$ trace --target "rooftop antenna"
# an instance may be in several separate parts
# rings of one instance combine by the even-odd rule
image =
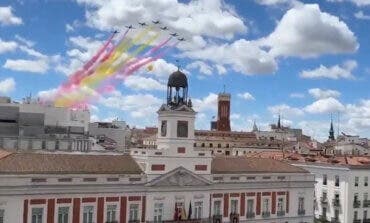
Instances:
[[[178,69],[179,72],[180,68],[180,63],[179,59],[174,60],[176,61],[176,65]]]
[[[223,93],[226,93],[226,85],[224,83],[223,88]]]

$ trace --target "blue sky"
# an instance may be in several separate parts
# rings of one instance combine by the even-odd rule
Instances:
[[[99,0],[55,1],[39,0],[25,1],[3,0],[0,4],[0,95],[10,96],[16,101],[31,93],[36,96],[50,98],[61,83],[95,53],[113,29],[124,30],[125,25],[158,19],[172,30],[181,34],[187,41],[170,50],[164,57],[153,63],[154,68],[152,72],[144,68],[117,85],[116,91],[102,95],[91,103],[92,120],[108,120],[116,118],[127,121],[130,126],[152,126],[156,124],[156,111],[165,98],[165,86],[168,75],[176,69],[176,59],[180,60],[181,69],[188,75],[191,95],[198,113],[197,128],[208,129],[211,118],[216,114],[216,96],[226,84],[226,90],[232,94],[232,129],[250,131],[254,120],[261,129],[267,129],[269,123],[276,121],[277,113],[281,113],[287,126],[302,128],[308,134],[321,141],[327,138],[331,112],[336,122],[340,113],[340,130],[350,134],[358,134],[365,137],[370,137],[370,101],[369,88],[370,66],[368,62],[370,33],[368,28],[370,24],[370,0],[342,0],[312,1],[278,0],[225,1],[217,0],[182,1],[172,0],[144,1],[118,0],[105,1]],[[168,34],[164,32],[161,39]]]

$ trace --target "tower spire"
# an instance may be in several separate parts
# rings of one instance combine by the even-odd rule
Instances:
[[[328,136],[329,140],[335,140],[334,133],[333,121],[332,114],[331,115],[331,120],[329,134],[329,138]]]
[[[279,111],[278,119],[277,128],[280,129],[281,127],[281,116]]]

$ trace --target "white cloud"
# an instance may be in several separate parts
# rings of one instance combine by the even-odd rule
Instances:
[[[341,93],[339,91],[327,89],[326,89],[313,88],[308,90],[308,93],[316,99],[320,99],[329,98],[331,97],[336,98],[340,97]]]
[[[236,71],[247,75],[272,73],[277,70],[277,63],[274,57],[259,47],[257,42],[240,39],[230,44],[216,45],[210,45],[202,49],[192,51],[184,52],[183,55],[187,56],[193,59],[197,59],[208,60],[216,63],[222,65],[229,65]]]
[[[348,125],[349,125],[356,129],[361,129],[366,131],[367,133],[370,126],[370,100],[362,100],[357,104],[348,104],[346,107],[347,111],[346,112],[346,116],[348,119]]]
[[[359,11],[354,14],[354,15],[357,19],[370,20],[370,15],[367,15],[362,12],[364,11]]]
[[[153,69],[147,73],[152,74],[159,78],[161,78],[167,80],[168,76],[172,73],[178,69],[177,66],[171,63],[169,63],[165,60],[163,59],[159,59],[153,62],[152,61]],[[184,71],[182,72],[186,73],[188,72]]]
[[[16,39],[20,42],[24,44],[28,47],[33,47],[35,44],[36,43],[23,37],[17,34],[15,35],[15,39]]]
[[[321,66],[312,70],[304,70],[300,73],[300,77],[310,79],[326,78],[333,79],[353,79],[354,77],[352,73],[352,72],[356,67],[357,69],[357,62],[353,60],[349,60],[340,65],[336,65],[329,67],[323,66],[325,65],[319,65]]]
[[[321,11],[318,4],[298,4],[297,6],[287,11],[278,24],[274,31],[266,38],[260,41],[261,43],[271,48],[270,54],[271,53],[276,56],[287,56],[310,57],[315,57],[324,54],[352,53],[356,51],[359,45],[353,32],[349,29],[347,25],[337,17]]]
[[[158,81],[152,78],[148,78],[135,75],[133,75],[128,77],[124,80],[124,82],[125,86],[131,88],[135,90],[165,90],[166,88],[166,86]]]
[[[153,122],[156,115],[155,111],[156,112],[159,108],[161,104],[162,100],[150,94],[143,94],[123,95],[119,92],[116,92],[108,97],[100,99],[100,103],[109,108],[114,108],[129,112],[130,115],[134,118],[148,118]]]
[[[0,25],[19,25],[23,24],[23,22],[21,18],[16,16],[13,14],[13,10],[11,6],[7,6],[5,7],[0,7]]]
[[[275,115],[277,114],[281,114],[284,116],[289,117],[296,116],[300,116],[304,114],[304,113],[301,108],[292,107],[288,105],[284,104],[279,104],[281,105],[269,106],[268,108],[269,112]]]
[[[370,0],[326,0],[329,2],[351,2],[355,4],[355,5],[359,7],[363,6],[367,6],[370,5]]]
[[[336,99],[332,97],[328,97],[328,98],[319,99],[311,104],[306,106],[304,109],[306,112],[314,114],[327,113],[335,112],[339,111],[343,111],[345,108],[345,106],[340,102]]]
[[[16,50],[18,45],[16,42],[12,41],[3,41],[0,37],[0,54],[8,52],[11,52]]]
[[[109,1],[93,0],[77,0],[78,3],[87,5],[86,17],[88,25],[103,30],[110,30],[114,27],[122,27],[128,24],[137,24],[138,21],[144,21],[148,22],[160,18],[161,23],[169,27],[170,29],[188,36],[199,35],[230,39],[237,33],[245,32],[247,29],[242,20],[232,8],[222,1],[218,0],[211,1],[207,0],[191,1],[185,3],[181,3],[176,0],[159,0],[155,1],[149,0],[138,1],[124,0],[113,0]]]
[[[227,74],[226,73],[227,71],[225,67],[221,65],[217,64],[215,66],[219,75]]]
[[[74,31],[74,27],[71,25],[67,23],[65,29],[66,27],[66,32],[70,32]]]
[[[42,98],[42,101],[48,102],[53,101],[56,96],[58,92],[57,88],[53,88],[51,89],[40,91],[38,92],[37,95],[41,100]]]
[[[199,72],[206,75],[212,75],[213,69],[213,68],[206,63],[202,61],[195,61],[191,63],[186,66],[187,69],[199,69]]]
[[[202,111],[210,110],[215,111],[217,108],[217,103],[218,95],[213,93],[209,93],[208,96],[207,96],[203,98],[196,98],[192,99],[193,104],[194,106],[194,110],[197,112],[204,112]]]
[[[306,96],[302,93],[291,93],[289,96],[289,97],[294,98],[303,98]]]
[[[43,59],[30,60],[18,59],[15,60],[11,59],[7,59],[4,65],[3,66],[4,68],[9,69],[15,71],[19,71],[35,73],[39,73],[44,74],[49,69],[49,65],[47,61]]]
[[[295,0],[255,0],[258,4],[265,5],[273,6],[276,5],[289,5],[287,6],[299,4],[299,1]]]
[[[0,80],[0,93],[3,94],[7,94],[15,90],[16,84],[15,80],[12,78],[5,78],[7,79]]]
[[[245,93],[241,93],[237,94],[238,97],[243,99],[246,100],[255,100],[254,96],[248,92],[243,92]]]

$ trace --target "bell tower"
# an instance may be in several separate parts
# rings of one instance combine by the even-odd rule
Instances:
[[[177,70],[169,76],[167,87],[167,102],[161,106],[158,112],[158,128],[157,145],[158,149],[178,148],[180,147],[185,149],[179,149],[186,151],[192,149],[194,141],[194,125],[196,112],[192,108],[192,104],[191,99],[188,98],[188,83],[186,75],[179,70]]]
[[[231,131],[230,122],[230,103],[231,95],[228,93],[224,92],[219,94],[218,97],[218,107],[217,126],[217,130],[220,131]]]

